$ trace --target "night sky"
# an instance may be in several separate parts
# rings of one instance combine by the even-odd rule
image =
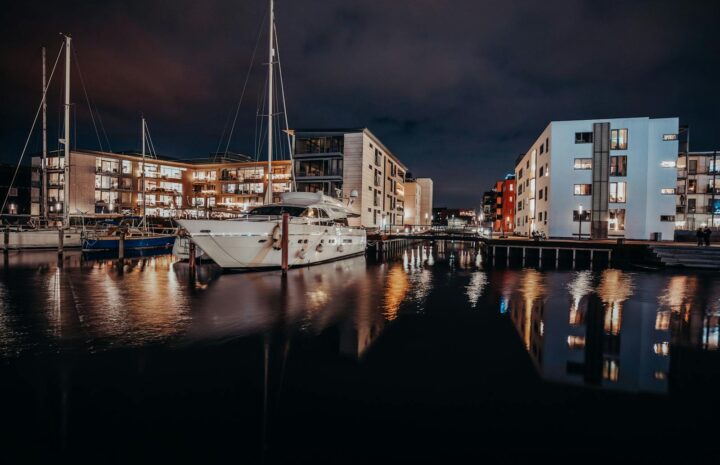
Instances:
[[[277,22],[291,127],[368,127],[417,175],[435,179],[435,206],[478,207],[482,193],[499,177],[512,170],[514,162],[551,120],[636,116],[677,117],[691,126],[691,150],[720,149],[720,2],[618,1],[340,0],[276,0]],[[97,107],[113,151],[139,147],[139,114],[144,111],[158,152],[176,157],[199,157],[216,150],[228,116],[238,101],[266,4],[264,0],[147,1],[107,0],[100,2],[62,1],[15,2],[2,6],[0,51],[1,161],[16,163],[40,98],[41,78],[40,47],[46,44],[51,65],[60,46],[60,30],[73,36],[79,64],[91,99]],[[263,36],[230,150],[254,154],[256,105],[264,80],[262,63],[267,45]],[[98,145],[78,77],[74,74],[73,101],[77,103],[78,147],[96,149]],[[49,96],[50,149],[56,148],[60,94],[56,91]],[[30,151],[40,150],[39,134],[30,143]]]

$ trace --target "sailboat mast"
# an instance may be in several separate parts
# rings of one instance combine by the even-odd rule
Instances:
[[[142,224],[146,229],[146,184],[145,165],[146,143],[146,127],[144,115],[141,117],[142,151],[142,196],[143,217]]]
[[[268,148],[268,178],[266,199],[266,203],[269,204],[273,202],[272,181],[272,168],[273,146],[273,71],[274,49],[274,0],[269,0],[269,30],[268,35],[269,39],[268,58],[268,87],[267,126],[268,138],[267,142]]]
[[[71,59],[71,37],[65,35],[66,58],[65,65],[65,92],[64,125],[64,138],[63,142],[64,148],[64,170],[63,209],[64,227],[69,226],[69,219],[70,197],[69,193],[70,187],[70,142],[70,105],[70,81]]]
[[[40,213],[42,218],[46,220],[47,216],[48,201],[47,200],[47,103],[46,92],[47,88],[46,69],[46,48],[42,46],[42,132],[42,150],[41,173],[41,194]]]

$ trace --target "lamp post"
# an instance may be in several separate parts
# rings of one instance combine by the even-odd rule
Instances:
[[[582,238],[582,225],[583,213],[583,209],[582,205],[579,205],[578,210],[578,214],[579,228],[578,235],[580,241]]]

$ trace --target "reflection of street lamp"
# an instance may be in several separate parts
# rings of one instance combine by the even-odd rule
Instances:
[[[583,213],[583,209],[582,205],[579,205],[578,210],[579,231],[578,234],[579,240],[583,239],[582,238],[582,225]]]

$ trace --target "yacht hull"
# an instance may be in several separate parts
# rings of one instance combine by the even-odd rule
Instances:
[[[3,243],[5,239],[1,239],[3,245],[10,249],[57,249],[59,244],[59,236],[58,229],[37,229],[39,230],[8,231],[8,244]],[[63,246],[66,248],[79,248],[81,245],[81,231],[67,230],[63,234]],[[5,237],[1,233],[0,237]]]
[[[184,228],[195,243],[214,261],[223,269],[253,269],[276,268],[281,266],[282,255],[278,238],[280,222],[274,222],[206,220],[178,220],[179,225]],[[289,226],[288,249],[288,265],[292,267],[304,266],[336,260],[365,253],[367,240],[364,229],[337,225],[301,224],[291,222]]]

